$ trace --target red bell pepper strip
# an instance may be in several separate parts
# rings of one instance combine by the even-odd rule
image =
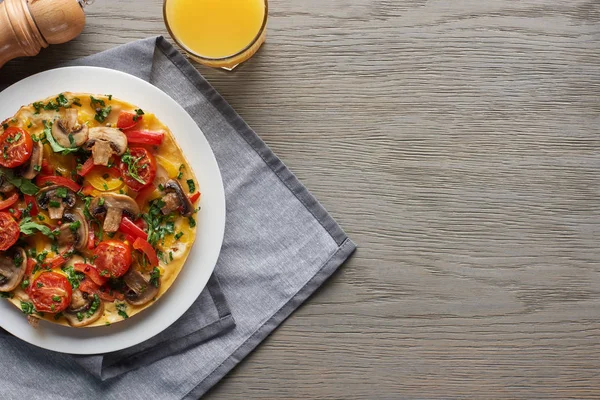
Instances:
[[[31,204],[30,215],[33,217],[37,216],[39,212],[37,206],[36,201],[34,196],[28,195],[24,195],[24,199],[26,204],[28,205]]]
[[[65,256],[73,250],[73,248],[69,248],[71,249],[66,250],[49,260],[44,260],[43,265],[45,267],[51,268],[52,269],[56,269],[62,267],[68,260],[69,259]]]
[[[164,138],[164,133],[162,132],[138,131],[130,130],[124,132],[128,139],[128,143],[133,144],[160,145]]]
[[[16,192],[14,193],[6,199],[2,201],[0,201],[0,210],[3,210],[8,208],[15,204],[18,200],[18,195]]]
[[[130,129],[134,127],[143,120],[143,115],[139,115],[136,113],[122,111],[119,115],[117,123],[117,127],[122,130]]]
[[[105,284],[108,280],[108,278],[101,275],[98,271],[95,266],[89,264],[81,263],[74,263],[73,266],[76,271],[84,273],[88,277],[96,284],[100,286]]]
[[[47,183],[55,184],[56,185],[66,187],[74,192],[78,192],[81,188],[77,183],[70,179],[58,176],[40,176],[35,180],[39,187],[43,187]]]
[[[55,173],[54,168],[50,165],[46,159],[43,159],[42,162],[41,168],[41,172],[45,175],[52,175]]]
[[[81,281],[79,288],[82,291],[91,294],[95,294],[99,296],[102,300],[110,302],[114,301],[115,299],[124,300],[124,295],[121,293],[116,291],[112,291],[105,286],[100,286],[95,283],[89,279],[85,279]]]
[[[37,263],[36,262],[33,258],[31,258],[31,257],[27,259],[27,262],[25,274],[27,276],[31,276],[32,273]]]
[[[90,185],[84,185],[81,190],[82,194],[86,196],[88,196],[92,195],[92,194],[95,189]]]
[[[158,265],[159,260],[154,249],[147,241],[143,239],[138,237],[133,244],[134,249],[142,251],[146,256],[148,260],[153,267]]]
[[[200,193],[199,191],[189,196],[189,198],[191,203],[194,204],[200,197]]]
[[[88,158],[77,173],[78,175],[83,177],[84,176],[88,174],[94,167],[95,165],[92,157]]]
[[[131,235],[135,238],[142,238],[143,240],[147,240],[148,236],[146,232],[145,232],[138,226],[127,217],[123,216],[121,220],[119,231],[127,235]]]
[[[22,210],[18,209],[10,209],[9,211],[16,220],[19,220],[21,218],[22,214]],[[10,211],[12,210],[12,212]]]

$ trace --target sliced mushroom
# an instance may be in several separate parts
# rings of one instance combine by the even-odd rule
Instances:
[[[155,298],[158,294],[159,288],[153,285],[138,271],[131,267],[128,272],[123,277],[124,280],[128,287],[125,297],[127,302],[133,305],[140,306],[146,304]]]
[[[126,195],[110,193],[106,193],[101,196],[94,199],[90,205],[90,211],[93,216],[98,217],[104,215],[103,229],[107,232],[116,232],[119,228],[123,213],[125,213],[133,219],[135,219],[140,212],[139,206],[137,204],[132,198]]]
[[[82,292],[78,289],[73,290],[71,302],[70,306],[63,312],[63,315],[71,326],[76,327],[82,327],[90,324],[98,320],[104,313],[104,304],[100,299],[97,309],[89,316],[87,315],[94,302],[94,297]]]
[[[67,188],[56,185],[52,185],[41,189],[36,199],[39,207],[44,210],[48,210],[48,213],[51,219],[62,219],[65,209],[70,209],[75,205],[76,197],[74,192]],[[66,197],[60,197],[57,191],[60,187],[61,191],[66,190]]]
[[[27,257],[25,252],[21,247],[16,247],[0,254],[0,292],[9,292],[17,288],[23,279],[25,273],[27,261]]]
[[[27,164],[21,168],[21,176],[26,179],[32,179],[36,177],[39,172],[41,168],[43,157],[43,145],[41,141],[37,141],[39,142],[34,142],[31,156]]]
[[[98,127],[89,129],[89,136],[86,145],[86,149],[91,150],[93,159],[95,165],[108,165],[109,160],[112,155],[121,155],[126,151],[128,142],[125,134],[120,129],[105,127]]]
[[[178,181],[171,178],[165,185],[164,190],[166,194],[162,199],[165,204],[161,210],[164,215],[166,215],[176,210],[180,210],[183,216],[190,216],[193,212],[193,206],[191,202]]]
[[[65,117],[54,123],[52,127],[52,135],[57,142],[57,143],[66,148],[79,147],[83,145],[88,139],[88,132],[89,130],[87,124],[78,124],[78,110],[74,108],[65,109]]]
[[[3,175],[0,175],[0,193],[7,193],[13,190],[14,190],[15,186],[9,182],[7,178]]]
[[[77,210],[69,213],[65,213],[63,216],[63,223],[60,228],[60,232],[58,238],[58,244],[61,246],[65,246],[69,247],[73,245],[76,250],[81,250],[85,248],[87,244],[89,231],[87,222],[81,212]]]

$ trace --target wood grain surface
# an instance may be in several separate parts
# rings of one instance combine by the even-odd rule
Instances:
[[[600,59],[600,2],[596,0],[302,0],[272,0],[267,43],[253,59],[233,73],[197,67],[322,202],[360,247],[357,253],[332,279],[205,398],[221,399],[600,398]],[[0,82],[25,76],[61,62],[97,52],[139,38],[165,33],[160,0],[98,0],[88,11],[88,24],[82,36],[73,42],[44,50],[39,57],[13,61],[0,72]]]

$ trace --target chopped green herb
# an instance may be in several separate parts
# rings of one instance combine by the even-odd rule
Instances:
[[[49,101],[44,107],[45,110],[53,110],[57,111],[59,110],[59,106],[58,104],[53,102],[54,101]]]
[[[193,179],[189,179],[185,182],[187,182],[189,188],[189,192],[192,193],[194,193],[196,191],[196,187]]]
[[[68,266],[70,267],[63,267],[62,270],[67,274],[67,278],[73,288],[73,289],[77,289],[79,286],[81,281],[84,279],[85,275],[81,273],[74,270],[73,266]]]
[[[61,204],[59,201],[50,200],[48,204],[48,207],[53,208],[59,208]]]
[[[179,232],[175,235],[175,239],[177,240],[179,239],[183,236],[183,232]]]
[[[22,283],[21,282],[21,286],[24,290],[25,289],[29,286],[29,282],[30,283],[28,279],[24,279]]]
[[[160,286],[159,285],[160,271],[158,268],[159,267],[154,267],[154,268],[150,275],[150,284],[151,284],[156,287]]]
[[[68,194],[67,188],[65,187],[60,187],[56,188],[56,195],[61,198],[66,198]]]
[[[27,128],[31,128],[33,125],[34,124],[30,121],[27,126]]]
[[[94,297],[92,303],[90,307],[86,313],[86,317],[90,318],[97,310],[100,305],[100,299],[98,295],[94,293]]]
[[[190,216],[188,219],[189,226],[192,228],[194,228],[196,226],[196,222],[194,218],[195,217]]]
[[[69,107],[68,102],[68,100],[61,92],[56,99],[57,104],[62,107],[67,108]]]
[[[69,224],[69,228],[72,232],[76,232],[80,227],[81,226],[81,222],[78,220],[74,222]]]
[[[55,314],[53,318],[58,321],[63,315],[62,312],[58,312],[60,313]]]
[[[55,302],[59,302],[61,301],[61,297],[57,295],[53,295],[52,298],[53,301]]]
[[[144,111],[140,109],[137,109],[135,110],[136,114],[133,118],[133,121],[136,122],[140,119],[140,116],[144,115]]]
[[[34,165],[33,169],[35,170],[33,171],[40,172],[41,170],[41,165],[37,164],[35,165]]]
[[[34,101],[33,106],[35,110],[35,114],[39,114],[40,110],[43,108],[44,104],[41,102],[35,102]]]
[[[28,315],[30,315],[35,311],[34,307],[32,303],[28,302],[21,301],[21,308],[22,312]]]
[[[127,304],[125,303],[115,303],[115,305],[119,315],[124,319],[126,319],[129,317],[127,313],[126,314]]]

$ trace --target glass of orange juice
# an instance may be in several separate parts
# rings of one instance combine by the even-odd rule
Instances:
[[[207,66],[224,68],[230,70],[253,56],[265,40],[268,15],[268,0],[164,0],[164,17],[167,28],[172,37],[193,59]]]

